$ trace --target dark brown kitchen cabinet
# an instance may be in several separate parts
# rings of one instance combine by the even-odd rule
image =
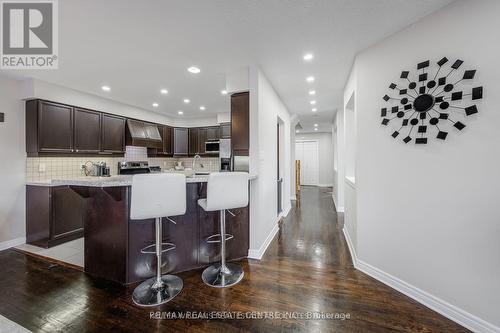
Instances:
[[[227,139],[231,138],[231,123],[224,123],[220,125],[220,138],[223,139]]]
[[[234,156],[248,156],[249,150],[249,92],[244,92],[242,93],[236,93],[231,96],[231,142]]]
[[[84,109],[74,108],[74,152],[79,153],[99,153],[101,150],[101,113]]]
[[[73,108],[69,106],[60,104],[37,100],[31,100],[26,102],[26,147],[28,156],[36,156],[40,153],[72,153],[74,149],[73,142]]]
[[[221,139],[220,138],[219,129],[218,125],[217,127],[207,127],[207,141],[212,141]]]
[[[173,134],[174,140],[174,155],[181,155],[179,156],[186,155],[187,157],[189,150],[189,142],[188,129],[186,128],[174,128],[174,136]]]
[[[42,100],[31,100],[26,102],[26,151],[28,156],[64,156],[78,154],[88,155],[111,154],[118,154],[123,155],[125,150],[125,118],[95,111]]]
[[[199,154],[199,129],[197,128],[190,128],[188,129],[189,133],[189,155],[192,156]]]
[[[126,119],[122,117],[104,114],[102,116],[102,131],[101,135],[102,145],[102,153],[114,153],[123,154],[125,151],[125,133]]]
[[[199,133],[198,137],[199,143],[199,154],[202,155],[206,154],[206,150],[205,144],[207,140],[207,128],[199,128]]]
[[[162,147],[158,149],[157,150],[157,154],[160,155],[172,155],[173,153],[173,149],[172,145],[173,141],[173,136],[172,127],[163,125],[158,125],[158,127],[162,140]]]
[[[32,186],[30,185],[26,187],[26,231],[27,243],[30,244],[47,248],[82,237],[83,237],[83,230],[85,214],[85,201],[81,194],[86,192],[88,188],[67,186],[58,186],[54,187],[46,186]]]

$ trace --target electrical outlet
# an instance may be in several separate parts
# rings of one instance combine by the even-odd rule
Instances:
[[[40,163],[38,167],[38,171],[41,173],[45,172],[46,171],[46,167],[45,163]]]

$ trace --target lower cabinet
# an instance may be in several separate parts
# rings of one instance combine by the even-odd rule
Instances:
[[[26,243],[47,248],[79,238],[83,236],[83,231],[85,207],[85,203],[79,191],[86,192],[85,188],[80,188],[69,186],[27,186],[26,191]]]

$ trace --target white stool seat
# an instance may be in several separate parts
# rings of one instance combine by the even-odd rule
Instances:
[[[231,209],[245,207],[248,205],[248,188],[249,174],[245,172],[221,172],[217,173],[211,173],[208,178],[207,187],[207,198],[198,200],[198,204],[206,211],[215,211],[227,209]]]
[[[249,174],[242,172],[226,172],[224,173],[213,173],[209,175],[207,186],[207,199],[198,199],[198,205],[206,211],[219,211],[220,217],[220,233],[207,238],[207,243],[213,243],[219,241],[213,241],[213,237],[220,237],[221,249],[221,262],[210,266],[205,269],[202,274],[202,279],[207,285],[220,288],[231,286],[240,282],[244,274],[243,269],[239,265],[232,263],[226,263],[226,259],[225,242],[233,237],[225,233],[225,218],[226,210],[248,206],[248,188]]]
[[[131,219],[136,220],[171,216],[184,215],[186,210],[186,178],[184,174],[166,173],[146,174],[134,175],[132,179],[132,187],[130,215]]]
[[[145,254],[150,253],[155,253],[157,260],[156,276],[145,281],[135,288],[132,297],[135,304],[142,306],[156,306],[165,303],[169,301],[179,294],[183,287],[183,281],[178,277],[174,275],[161,275],[161,269],[162,263],[161,256],[163,252],[170,251],[175,249],[175,244],[162,242],[162,218],[172,216],[183,215],[186,211],[186,179],[184,174],[164,174],[152,174],[136,175],[132,177],[130,219],[134,220],[155,219],[155,244],[147,246],[140,251]],[[155,251],[150,250],[154,245]]]

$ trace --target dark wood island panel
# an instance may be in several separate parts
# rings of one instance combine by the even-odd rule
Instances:
[[[85,272],[95,276],[125,284],[133,283],[154,276],[156,262],[155,255],[141,253],[141,248],[154,243],[154,220],[129,220],[130,194],[130,186],[120,187],[89,187],[81,193],[85,203],[85,224],[84,228],[85,242]],[[163,273],[174,273],[203,267],[220,260],[219,244],[215,243],[207,244],[204,239],[219,232],[219,212],[206,213],[198,206],[197,200],[206,196],[206,183],[187,183],[187,210],[185,215],[170,217],[177,223],[175,224],[163,218],[163,241],[174,243],[177,249],[163,254]],[[231,211],[236,215],[234,217],[228,213],[226,218],[227,232],[234,235],[234,239],[227,241],[228,261],[247,257],[249,245],[249,220],[248,207]]]

